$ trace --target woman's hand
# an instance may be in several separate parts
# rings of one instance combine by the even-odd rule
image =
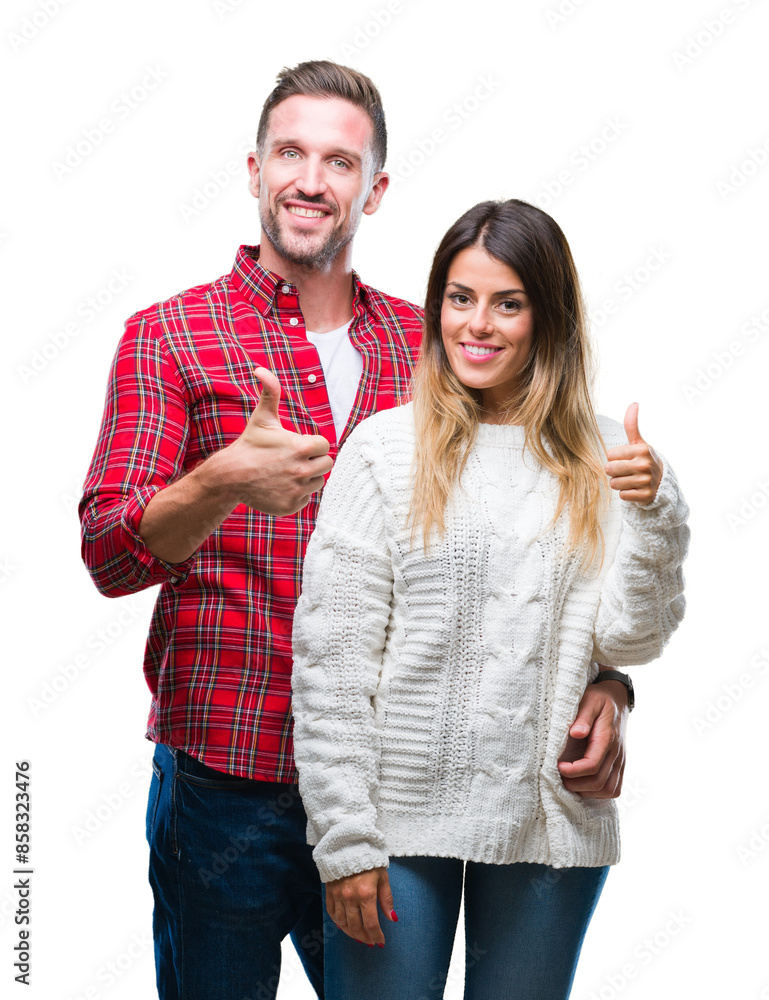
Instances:
[[[384,947],[385,939],[379,923],[377,911],[377,900],[388,920],[397,921],[394,910],[387,869],[381,867],[348,876],[326,883],[325,888],[327,910],[335,924],[349,936],[367,945]]]
[[[631,403],[623,421],[629,444],[608,449],[605,471],[610,478],[610,487],[619,491],[620,499],[639,503],[643,505],[648,504],[654,499],[662,477],[663,467],[653,448],[644,441],[638,429],[638,403]]]

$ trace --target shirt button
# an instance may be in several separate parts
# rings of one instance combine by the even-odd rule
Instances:
[[[174,584],[178,583],[180,578],[177,576],[170,576],[170,579],[169,577],[171,583]]]
[[[313,383],[315,383],[318,377],[314,374],[310,374],[308,377],[308,382]]]
[[[298,318],[294,317],[292,317],[289,322],[290,322],[290,325],[295,326],[297,326],[299,322]]]
[[[287,283],[282,286],[282,292],[286,294],[290,293],[290,287]]]

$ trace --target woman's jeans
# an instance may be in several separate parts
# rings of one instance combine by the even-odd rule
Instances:
[[[281,971],[281,941],[289,933],[301,960],[283,970],[285,978],[307,975],[318,995],[323,996],[322,888],[309,846],[306,842],[306,815],[295,784],[242,779],[212,769],[183,752],[157,744],[147,814],[147,836],[150,847],[150,880],[155,898],[154,931],[158,989],[161,1000],[274,1000]]]
[[[369,947],[340,932],[324,911],[326,1000],[440,1000],[444,994],[464,885],[465,939],[466,945],[465,1000],[565,1000],[569,995],[584,935],[607,875],[608,867],[555,869],[541,864],[490,865],[447,858],[404,857],[391,859],[388,872],[398,923],[389,922],[378,908],[385,948]]]

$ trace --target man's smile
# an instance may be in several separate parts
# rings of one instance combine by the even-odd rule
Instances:
[[[312,226],[317,225],[324,219],[334,214],[330,209],[323,205],[308,203],[293,199],[289,199],[280,204],[296,221],[302,220],[301,225],[308,225]]]

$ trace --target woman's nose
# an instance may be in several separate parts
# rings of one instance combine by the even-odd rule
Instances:
[[[477,307],[468,320],[468,330],[478,336],[482,336],[490,334],[493,330],[493,325],[490,314],[488,309],[484,307]]]

